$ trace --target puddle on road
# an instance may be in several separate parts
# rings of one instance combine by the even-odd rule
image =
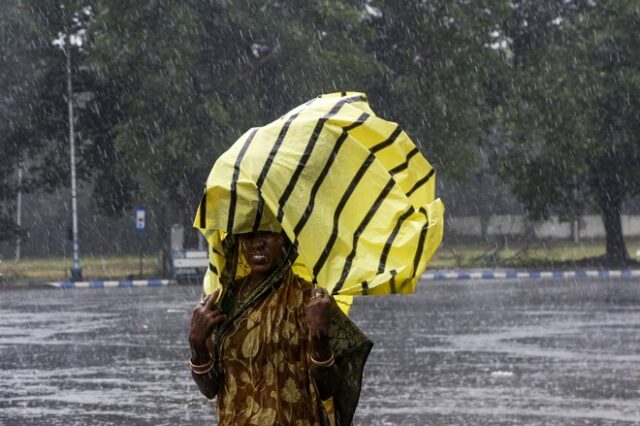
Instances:
[[[640,422],[640,380],[634,377],[640,361],[640,306],[628,306],[614,312],[606,301],[598,305],[598,285],[590,285],[588,310],[570,285],[565,286],[561,306],[530,294],[523,306],[522,287],[505,292],[503,284],[476,286],[467,281],[463,286],[428,286],[414,296],[358,299],[351,315],[375,343],[366,371],[357,420],[358,424],[524,424],[537,425],[620,424]],[[0,423],[69,425],[94,423],[105,424],[215,424],[215,408],[198,393],[188,371],[187,327],[193,305],[199,300],[200,290],[197,286],[154,289],[117,289],[46,292],[4,292],[0,307]],[[629,291],[640,291],[640,284],[634,283]],[[539,291],[530,285],[528,292]]]

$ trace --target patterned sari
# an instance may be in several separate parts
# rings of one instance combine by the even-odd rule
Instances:
[[[213,355],[216,360],[216,373],[220,382],[217,398],[219,425],[351,425],[360,392],[363,368],[372,344],[333,302],[331,310],[330,343],[335,354],[340,380],[330,400],[321,402],[309,363],[311,347],[305,309],[311,293],[312,285],[293,274],[287,263],[277,270],[245,300],[239,301],[236,296],[238,281],[225,289],[221,305],[228,318],[213,336]]]
[[[309,361],[310,345],[304,307],[308,301],[310,285],[288,273],[281,285],[247,311],[221,339],[221,355],[219,364],[222,371],[222,383],[217,400],[220,425],[284,425],[317,426],[321,425],[318,393],[310,371]]]

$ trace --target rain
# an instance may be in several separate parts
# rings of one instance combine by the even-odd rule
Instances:
[[[327,253],[312,278],[321,286],[333,288],[322,280],[345,271],[345,294],[356,294],[348,316],[374,343],[366,364],[354,423],[377,425],[531,425],[640,425],[640,139],[640,56],[637,37],[640,9],[638,0],[444,0],[212,1],[4,0],[0,20],[0,425],[218,424],[217,402],[203,397],[190,373],[190,320],[207,287],[205,274],[220,268],[208,229],[212,206],[224,204],[219,184],[212,199],[213,166],[252,130],[298,116],[290,112],[331,96],[359,109],[353,119],[333,124],[328,114],[320,119],[308,151],[292,149],[264,169],[265,194],[275,186],[268,180],[293,174],[301,183],[284,198],[290,206],[327,220],[314,234]],[[387,120],[361,138],[380,164],[383,160],[375,145],[400,132],[408,136],[391,169],[390,193],[405,187],[403,208],[392,213],[390,198],[359,206],[340,191],[344,203],[315,197],[314,190],[302,186],[315,167],[301,168],[324,148],[329,127],[338,125],[348,143],[357,138],[360,112]],[[374,200],[380,190],[372,173],[360,181],[341,165],[327,171],[334,185],[353,183],[356,195]],[[424,197],[444,202],[444,220],[411,201],[411,193],[426,181]],[[295,239],[303,265],[316,248],[296,232]],[[284,150],[303,132],[295,124],[281,131]],[[424,212],[424,236],[417,226],[401,227],[401,214],[412,220]],[[290,238],[289,210],[272,212]],[[371,215],[345,237],[350,220],[369,211]],[[370,259],[371,241],[393,242]],[[383,262],[390,250],[389,263],[400,262],[388,279]],[[330,161],[343,161],[336,147]],[[355,293],[350,280],[364,282]],[[352,257],[340,257],[343,244]],[[416,276],[402,275],[402,264]],[[385,222],[397,231],[384,234]],[[442,241],[432,236],[443,228]]]

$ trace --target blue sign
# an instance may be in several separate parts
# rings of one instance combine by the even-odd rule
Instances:
[[[140,233],[145,231],[146,227],[146,209],[142,208],[137,208],[135,211],[135,227],[136,231]]]

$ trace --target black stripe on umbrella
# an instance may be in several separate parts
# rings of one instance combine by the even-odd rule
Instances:
[[[209,263],[209,267],[210,271],[214,273],[216,275],[218,275],[218,272],[216,267],[211,263]]]
[[[439,242],[442,210],[442,204],[437,200],[427,207],[434,197],[433,186],[436,177],[430,165],[422,160],[420,152],[397,124],[376,118],[365,103],[345,104],[347,98],[362,100],[363,95],[350,93],[338,98],[339,93],[329,95],[310,106],[298,106],[275,121],[257,130],[253,142],[246,144],[253,128],[219,159],[221,165],[212,169],[208,182],[212,197],[205,196],[204,225],[213,226],[213,211],[222,222],[219,231],[238,232],[240,223],[248,220],[246,231],[265,226],[267,219],[279,221],[299,251],[298,265],[308,271],[308,279],[322,280],[336,294],[382,294],[412,291],[417,278]],[[313,245],[316,229],[306,229],[307,225],[335,226],[335,232],[325,232],[322,246]],[[223,236],[212,229],[202,229],[212,248],[221,246]],[[372,163],[354,182],[354,177],[370,155],[373,162],[382,161],[386,171]],[[217,274],[209,272],[211,280],[204,283],[209,290],[219,284]],[[225,259],[210,251],[212,265],[218,268]],[[423,204],[434,223],[424,230],[426,210],[417,212]],[[408,201],[392,186],[402,184],[402,193],[412,195]],[[332,256],[338,256],[343,266],[336,269]],[[261,204],[260,215],[256,216],[257,204]],[[349,187],[352,194],[344,196]],[[234,214],[229,218],[230,207]]]
[[[318,120],[295,170],[286,188],[278,201],[279,208],[277,216],[277,221],[281,223],[284,213],[283,209],[291,194],[302,172],[316,145],[316,143],[322,131],[327,120],[336,115],[345,104],[366,100],[361,96],[356,96],[342,99],[335,104],[330,111]]]
[[[253,228],[254,232],[258,230],[262,217],[264,206],[264,200],[261,193],[261,188],[272,165],[275,157],[287,133],[292,122],[299,116],[300,112],[297,112],[288,118],[284,124],[268,156],[257,181],[256,184],[259,196],[258,199],[258,203],[255,220]]]
[[[410,196],[420,187],[428,182],[433,175],[434,175],[435,171],[434,169],[431,169],[429,173],[414,184],[414,186],[408,191],[406,195]]]
[[[199,220],[200,224],[200,228],[206,228],[206,212],[207,196],[206,187],[203,196],[201,200],[199,211],[200,211],[200,216]]]
[[[358,119],[351,124],[345,127],[343,127],[343,131],[349,132],[350,131],[356,128],[365,123],[365,121],[371,116],[367,113],[362,113],[358,118]]]
[[[333,225],[331,234],[328,243],[326,244],[320,257],[317,261],[313,268],[313,276],[316,277],[326,261],[334,245],[338,235],[338,225],[340,216],[347,202],[362,179],[362,178],[375,159],[375,157],[371,152],[367,157],[356,173],[339,202],[333,217]]]
[[[252,142],[259,128],[254,128],[245,141],[234,164],[234,170],[230,190],[230,204],[228,216],[227,231],[229,233],[233,232],[236,205],[237,201],[237,182],[239,177],[240,165],[244,157],[249,146]]]
[[[424,249],[424,245],[426,238],[428,230],[429,222],[428,214],[424,207],[419,208],[419,212],[423,214],[426,220],[426,222],[422,229],[413,262],[413,271],[412,273],[415,278],[420,258]]]
[[[392,176],[408,168],[409,163],[412,157],[416,155],[419,151],[418,148],[415,148],[409,152],[404,162],[390,170],[389,172]]]
[[[378,274],[382,273],[386,267],[386,264],[389,253],[395,239],[405,220],[415,212],[414,206],[410,206],[408,210],[402,214],[396,223],[394,228],[390,234],[386,242],[381,255],[378,268]]]
[[[398,287],[398,291],[401,293],[403,293],[406,286],[411,284],[413,280],[409,279],[404,279],[400,284]]]
[[[394,269],[390,271],[391,277],[390,281],[389,279],[390,293],[392,294],[397,293],[396,284],[396,280],[397,270]]]
[[[402,130],[398,125],[395,129],[387,139],[370,148],[371,153],[375,153],[393,144],[401,133],[403,131]]]
[[[332,292],[334,294],[341,290],[350,271],[353,259],[355,256],[359,239],[362,233],[368,225],[380,206],[395,184],[394,178],[390,178],[386,185],[381,191],[373,204],[357,228],[353,235],[352,250],[346,258],[340,277]]]
[[[334,161],[345,140],[347,139],[349,131],[363,124],[370,115],[363,113],[355,122],[350,125],[343,128],[343,132],[338,138],[332,152],[329,156],[323,168],[313,186],[311,190],[309,203],[306,208],[302,216],[294,228],[294,235],[299,235],[310,217],[315,205],[315,199],[318,191]]]

